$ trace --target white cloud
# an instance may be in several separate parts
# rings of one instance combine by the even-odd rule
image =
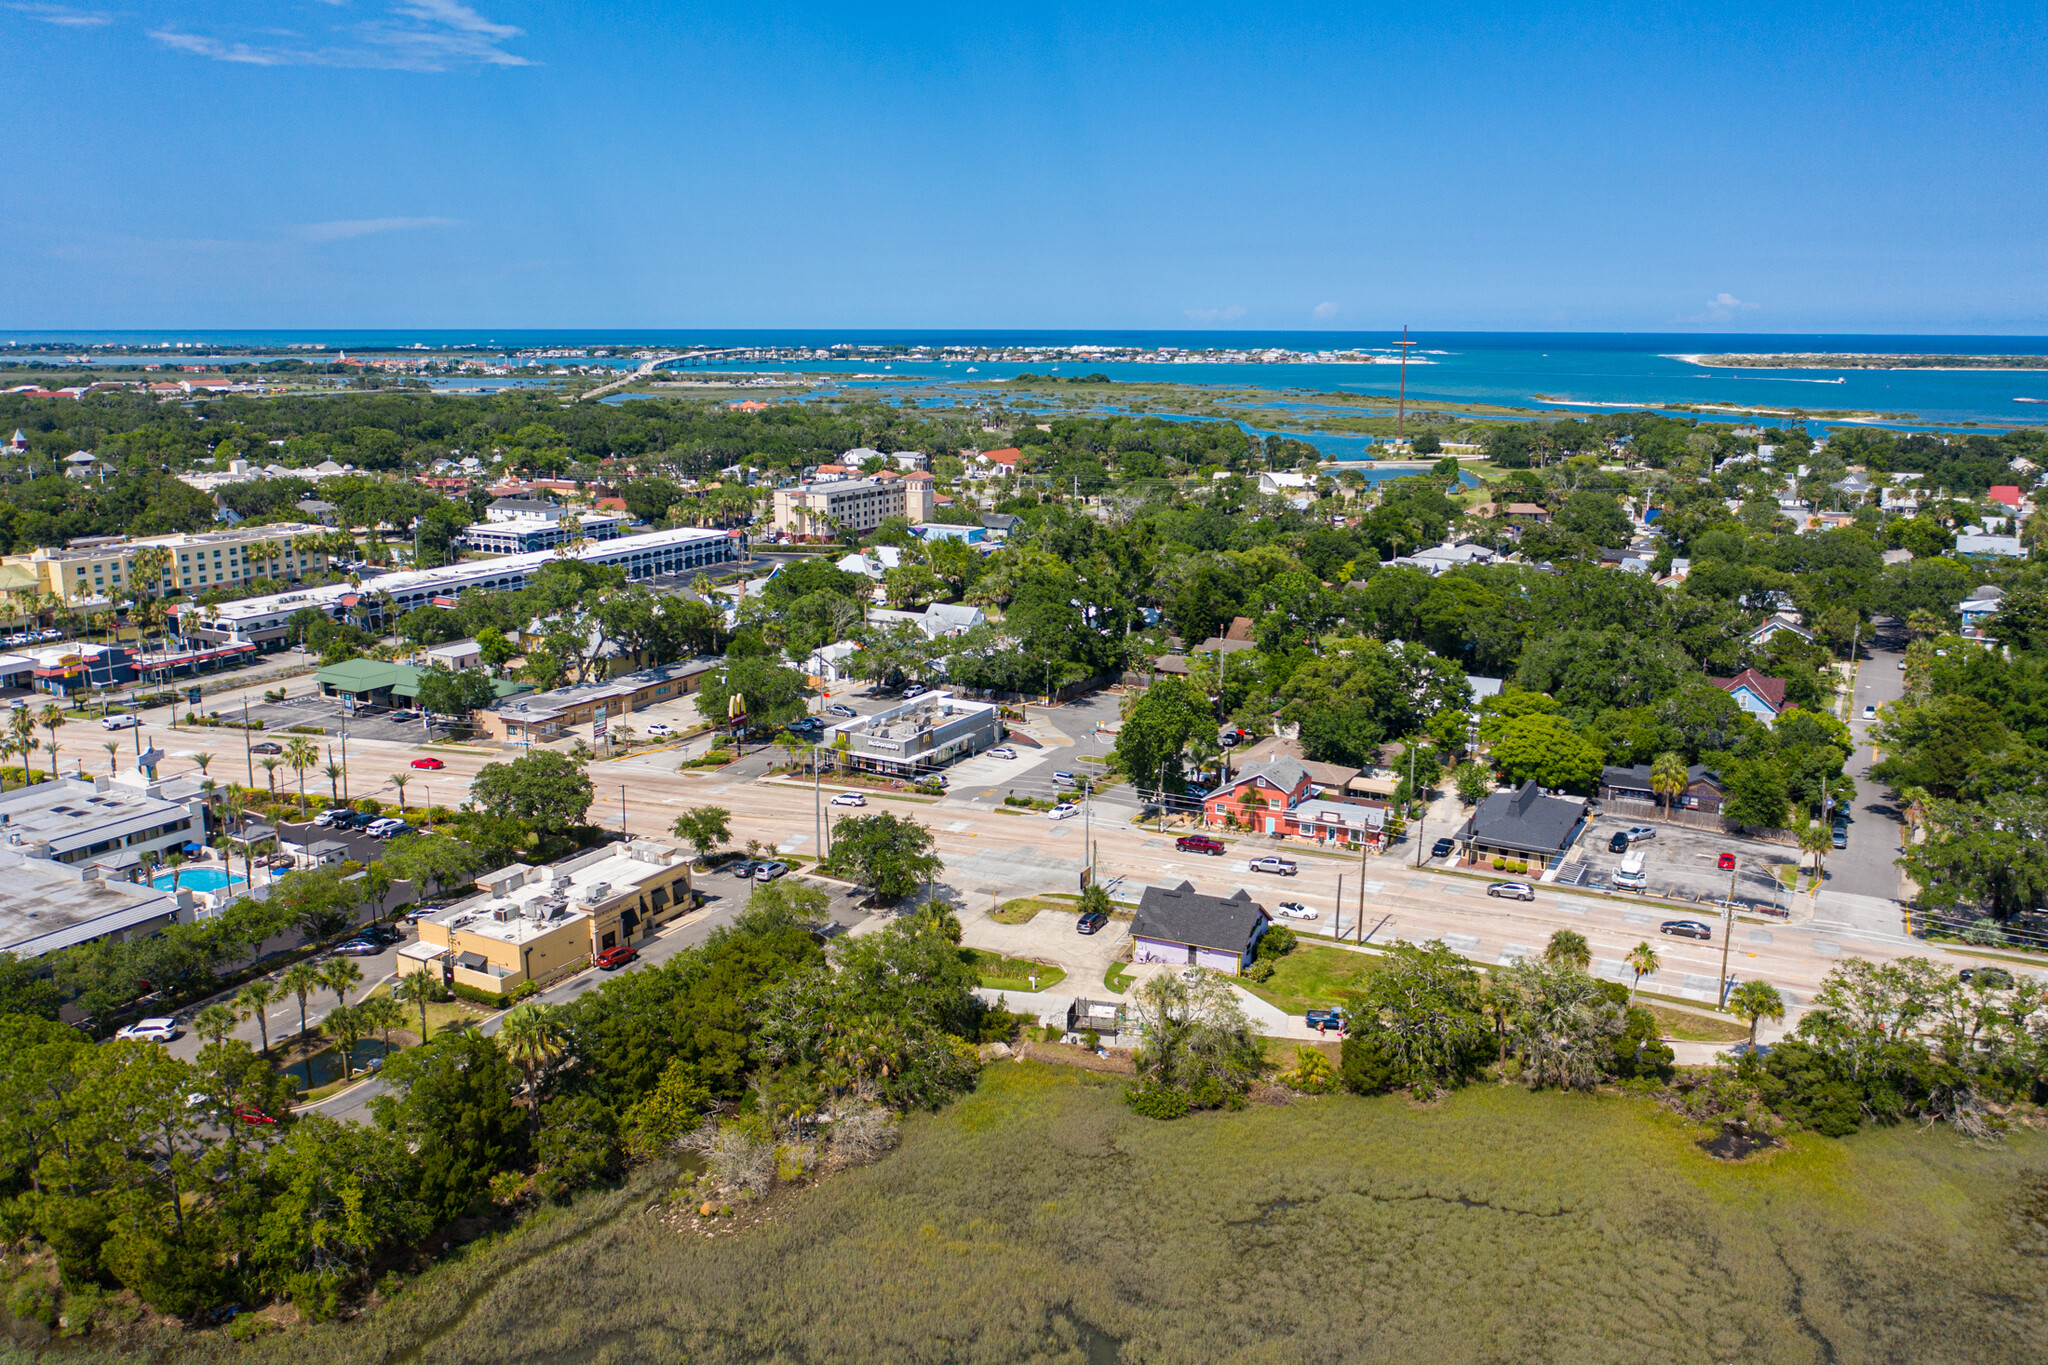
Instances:
[[[1340,310],[1338,305],[1333,302],[1325,301],[1315,306],[1311,313],[1317,320],[1328,320],[1336,317]]]
[[[456,220],[436,217],[392,217],[375,219],[331,221],[304,225],[299,230],[299,236],[308,242],[321,243],[389,232],[456,226]]]
[[[79,10],[60,5],[39,3],[4,3],[0,7],[49,24],[68,27],[101,27],[112,23],[112,16],[103,12]]]
[[[1707,313],[1709,318],[1717,320],[1727,320],[1739,313],[1758,309],[1758,304],[1739,299],[1724,290],[1707,303]]]
[[[1247,311],[1242,305],[1232,305],[1224,308],[1191,308],[1183,310],[1185,316],[1192,321],[1206,322],[1233,321],[1243,317]]]
[[[438,72],[470,66],[534,66],[533,60],[505,50],[502,45],[525,34],[521,28],[492,21],[457,0],[400,0],[382,17],[335,28],[336,43],[298,46],[219,37],[171,29],[152,30],[149,36],[172,50],[229,63],[263,66],[305,65]]]

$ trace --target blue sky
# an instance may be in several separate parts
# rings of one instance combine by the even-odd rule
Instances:
[[[0,155],[0,327],[854,327],[1233,328],[2048,332],[2048,124],[2041,117],[2048,8],[2032,5],[1717,6],[1482,4],[1117,5],[669,4],[427,0],[0,0],[10,131]]]

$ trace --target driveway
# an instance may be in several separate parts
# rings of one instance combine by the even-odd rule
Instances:
[[[1861,718],[1866,705],[1881,708],[1903,696],[1902,651],[1888,644],[1873,647],[1858,672],[1849,728],[1857,746],[1846,767],[1857,783],[1846,848],[1832,851],[1826,859],[1827,881],[1821,898],[1824,904],[1832,893],[1868,898],[1895,899],[1901,888],[1901,873],[1895,862],[1899,852],[1900,815],[1890,802],[1886,788],[1869,777],[1869,768],[1878,756],[1870,745],[1869,733],[1876,723]],[[1895,914],[1890,928],[1900,927]]]

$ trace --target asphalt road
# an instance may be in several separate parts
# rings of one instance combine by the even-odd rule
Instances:
[[[1884,785],[1869,778],[1869,768],[1878,757],[1867,736],[1877,722],[1861,719],[1865,706],[1881,707],[1903,696],[1902,649],[1874,646],[1858,672],[1849,728],[1858,745],[1847,767],[1857,784],[1846,849],[1832,851],[1826,861],[1826,891],[1863,897],[1896,898],[1901,888],[1901,874],[1895,860],[1899,855],[1901,826],[1898,812],[1890,803]]]

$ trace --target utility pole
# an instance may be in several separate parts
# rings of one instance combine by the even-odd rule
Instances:
[[[1363,940],[1363,918],[1365,911],[1365,873],[1369,848],[1367,843],[1361,838],[1360,849],[1360,865],[1357,921],[1355,925],[1355,935],[1361,944]]]
[[[1733,910],[1737,878],[1739,869],[1732,869],[1728,897],[1724,913],[1724,929],[1723,956],[1720,973],[1719,1003],[1724,1009],[1729,992],[1728,971],[1732,944]]]
[[[818,849],[820,858],[824,857],[824,846],[822,808],[819,780],[819,764],[817,747],[814,743],[811,747],[811,756],[814,780],[814,847]]]
[[[621,839],[627,838],[626,784],[621,783]]]
[[[1338,872],[1337,877],[1337,888],[1334,903],[1332,934],[1334,939],[1341,940],[1341,917],[1343,872]]]
[[[249,725],[248,706],[245,694],[243,702],[244,720],[245,762],[247,766],[249,788],[253,791],[253,752],[249,736]]]

